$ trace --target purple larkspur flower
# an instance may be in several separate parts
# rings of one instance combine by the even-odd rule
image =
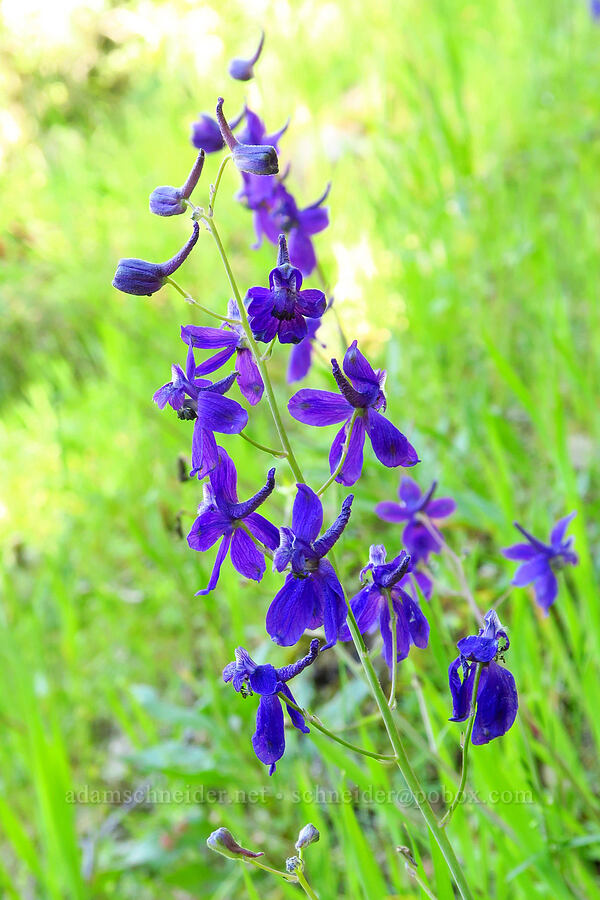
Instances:
[[[307,335],[297,344],[292,346],[289,357],[287,376],[287,380],[290,384],[303,379],[307,375],[310,370],[312,363],[315,345],[318,341],[316,337],[316,333],[322,324],[322,318],[306,319],[307,329]],[[321,343],[324,349],[326,345]]]
[[[251,80],[254,76],[254,67],[260,56],[264,45],[265,33],[263,29],[258,46],[254,54],[248,59],[235,59],[230,62],[229,67],[229,73],[235,80],[246,81]]]
[[[347,607],[343,589],[331,563],[325,558],[340,537],[350,517],[353,496],[349,495],[343,502],[340,514],[331,526],[318,538],[323,522],[323,507],[317,494],[307,484],[298,484],[293,508],[291,528],[280,528],[280,543],[274,555],[273,568],[280,573],[290,565],[291,569],[282,587],[270,605],[266,621],[267,632],[276,643],[286,646],[295,644],[307,628],[313,629],[324,625],[327,648],[336,642],[347,615]]]
[[[250,405],[256,405],[263,396],[264,385],[241,324],[224,323],[221,328],[204,327],[192,325],[182,326],[181,331],[182,341],[196,348],[218,350],[220,351],[199,365],[196,370],[196,375],[206,375],[218,370],[235,354],[239,389]],[[237,302],[232,298],[228,304],[228,318],[240,321],[240,315]]]
[[[390,602],[396,618],[396,662],[407,658],[411,644],[421,648],[427,647],[429,636],[429,625],[416,599],[400,587],[409,572],[410,558],[404,550],[390,562],[386,564],[386,551],[384,545],[371,545],[369,553],[369,563],[361,570],[360,578],[363,583],[368,572],[372,575],[372,582],[365,584],[350,602],[360,631],[364,633],[379,626],[383,639],[382,654],[391,674],[393,664],[394,650],[392,640]],[[340,640],[348,641],[352,638],[346,623],[340,636]]]
[[[218,98],[216,110],[216,116],[223,138],[231,153],[234,164],[242,172],[262,176],[268,176],[277,174],[279,170],[278,157],[275,147],[266,145],[253,145],[241,143],[234,136],[232,130],[225,117],[222,108],[224,102],[223,98]]]
[[[476,700],[476,712],[472,736],[473,745],[484,744],[506,733],[515,721],[518,708],[518,697],[514,678],[509,670],[498,664],[497,660],[508,650],[510,643],[495,611],[490,609],[484,618],[484,627],[480,629],[478,635],[472,635],[462,639],[457,643],[460,655],[449,666],[449,682],[453,704],[453,714],[449,721],[463,722],[473,714],[473,690],[477,664],[482,665]]]
[[[293,265],[298,267],[305,276],[311,275],[316,266],[316,256],[312,242],[312,236],[324,230],[329,224],[328,209],[322,207],[329,193],[332,184],[328,184],[322,196],[317,201],[300,211],[293,195],[279,182],[269,202],[269,209],[259,222],[263,232],[271,241],[274,235],[284,231],[288,239],[290,259]]]
[[[305,389],[299,391],[289,400],[288,409],[293,418],[305,424],[319,426],[344,423],[334,439],[329,455],[330,471],[334,472],[340,461],[348,429],[353,418],[354,422],[346,459],[336,479],[340,484],[353,485],[359,478],[362,472],[365,435],[369,437],[376,456],[382,464],[389,467],[414,466],[419,460],[416,452],[405,436],[378,411],[387,409],[384,388],[386,373],[382,370],[375,372],[354,341],[346,352],[343,363],[344,376],[336,360],[332,358],[332,371],[341,393],[337,394],[328,391]]]
[[[149,198],[149,208],[152,213],[162,216],[182,215],[186,208],[185,200],[188,200],[197,184],[203,168],[206,153],[201,149],[191,170],[183,186],[179,188],[168,186],[161,186],[154,189]]]
[[[283,343],[300,343],[308,334],[307,318],[319,318],[325,310],[326,298],[322,291],[314,289],[301,290],[303,278],[299,269],[291,265],[285,235],[281,234],[279,238],[279,247],[276,267],[269,273],[269,288],[257,286],[249,289],[246,296],[248,313],[253,334],[256,339],[268,343],[276,337]]]
[[[225,147],[225,143],[218,122],[211,116],[203,112],[197,121],[193,122],[190,138],[192,145],[198,149],[204,150],[206,154],[214,153],[220,151]],[[240,124],[245,114],[245,110],[243,110],[238,117],[230,122],[230,127],[232,131]]]
[[[159,388],[152,398],[162,410],[167,404],[177,411],[180,419],[195,420],[192,444],[192,469],[190,474],[203,478],[218,462],[218,450],[214,433],[234,434],[242,431],[248,420],[248,414],[238,402],[224,396],[236,381],[237,373],[233,373],[220,381],[212,383],[206,379],[198,378],[192,346],[189,345],[185,373],[179,365],[172,365],[172,380]]]
[[[400,502],[384,501],[376,505],[375,514],[384,521],[395,523],[406,522],[403,534],[403,542],[414,562],[421,560],[427,562],[430,553],[438,553],[442,547],[443,539],[436,526],[433,522],[425,524],[420,516],[426,516],[430,520],[438,521],[452,514],[456,508],[455,500],[448,497],[433,499],[433,495],[438,485],[435,480],[424,495],[418,484],[411,478],[404,476],[401,480],[398,491]]]
[[[311,641],[309,653],[293,664],[280,668],[276,668],[270,664],[257,665],[242,646],[235,650],[235,661],[228,664],[223,671],[224,682],[232,682],[235,690],[245,695],[257,693],[260,697],[256,720],[256,730],[252,738],[253,748],[259,760],[269,767],[269,776],[275,772],[277,761],[283,756],[285,749],[284,721],[282,703],[278,694],[282,693],[294,703],[296,702],[286,683],[314,662],[319,652],[319,640]],[[310,732],[301,713],[286,703],[286,708],[294,727],[304,733]]]
[[[199,224],[194,221],[192,234],[182,249],[168,261],[158,264],[135,258],[124,258],[119,260],[112,284],[117,289],[128,294],[140,296],[144,295],[149,296],[159,290],[165,283],[167,278],[174,274],[187,258],[197,241],[199,234]]]
[[[527,543],[519,543],[502,550],[503,555],[508,559],[521,561],[522,565],[518,567],[511,583],[520,587],[533,583],[536,601],[546,614],[556,598],[558,591],[556,572],[568,565],[577,565],[578,557],[572,549],[574,537],[565,538],[566,530],[577,512],[573,512],[556,522],[551,532],[549,544],[545,544],[526,531],[521,525],[515,522],[515,527],[526,537]]]
[[[216,587],[223,562],[229,552],[233,567],[244,577],[257,581],[261,580],[265,571],[264,557],[252,539],[252,535],[270,549],[275,550],[279,542],[279,530],[255,511],[269,497],[275,486],[275,469],[269,470],[266,484],[248,500],[240,502],[237,495],[237,473],[233,462],[222,448],[218,448],[218,462],[209,473],[210,483],[204,485],[204,500],[187,538],[190,548],[203,552],[209,549],[221,538],[213,570],[207,587],[197,592],[198,596],[208,594]]]

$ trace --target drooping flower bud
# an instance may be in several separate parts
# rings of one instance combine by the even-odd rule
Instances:
[[[192,234],[184,246],[178,253],[165,263],[158,264],[135,258],[125,258],[120,260],[112,283],[114,287],[125,293],[140,296],[150,296],[163,286],[167,278],[173,274],[183,263],[195,245],[199,235],[199,224],[194,221]]]
[[[229,830],[224,827],[220,827],[207,838],[207,846],[212,850],[232,859],[254,859],[262,856],[265,852],[255,852],[241,847],[236,841]]]
[[[296,850],[301,850],[313,843],[319,841],[320,837],[320,833],[315,826],[309,823],[300,830],[295,846]]]
[[[216,114],[222,136],[231,152],[234,163],[240,171],[256,175],[272,175],[277,174],[279,170],[277,152],[274,147],[266,145],[252,145],[240,143],[235,137],[223,113],[222,108],[224,102],[223,98],[219,98],[216,109]]]
[[[185,200],[189,199],[199,179],[205,161],[205,151],[201,149],[186,181],[180,189],[170,186],[161,186],[154,189],[149,198],[149,208],[152,213],[162,216],[169,216],[182,214],[186,208]]]
[[[236,59],[232,60],[229,66],[229,73],[235,80],[246,81],[251,80],[254,76],[254,66],[258,60],[262,51],[264,43],[265,35],[264,31],[262,31],[260,40],[256,51],[252,57],[246,60],[242,59]]]

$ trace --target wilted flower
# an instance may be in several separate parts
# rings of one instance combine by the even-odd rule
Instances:
[[[188,199],[196,186],[203,168],[205,156],[204,149],[200,151],[184,185],[180,188],[166,186],[156,187],[149,197],[149,208],[152,213],[163,216],[179,215],[185,212],[186,206],[184,201]]]
[[[361,589],[350,602],[351,607],[361,633],[365,633],[378,625],[383,638],[383,657],[391,673],[393,667],[394,655],[392,636],[390,603],[396,618],[396,662],[407,658],[411,644],[423,649],[428,645],[429,625],[417,601],[400,586],[410,567],[410,557],[403,551],[390,562],[386,563],[386,551],[384,545],[371,545],[369,553],[369,563],[361,570],[360,577],[363,582],[367,573],[371,573],[372,581]],[[343,628],[339,639],[346,641],[352,639],[347,624]]]
[[[254,74],[253,67],[259,58],[263,48],[266,33],[262,31],[260,40],[256,51],[251,58],[246,60],[242,59],[235,59],[230,62],[229,69],[229,73],[234,79],[242,81],[247,81],[253,78]]]
[[[438,483],[434,482],[424,496],[418,484],[406,475],[401,480],[398,492],[400,503],[384,501],[376,505],[375,510],[376,515],[385,521],[394,523],[407,522],[403,535],[403,542],[415,563],[420,559],[426,563],[430,553],[439,552],[442,546],[443,538],[433,523],[425,524],[420,516],[425,516],[432,521],[445,518],[455,512],[456,506],[454,499],[447,497],[432,499]]]
[[[265,176],[277,174],[279,170],[277,152],[273,146],[242,144],[235,137],[222,111],[224,99],[219,97],[216,110],[217,120],[224,140],[229,148],[235,165],[241,171],[256,175]]]
[[[330,472],[334,472],[339,464],[350,423],[354,419],[348,451],[341,470],[335,480],[342,484],[352,486],[359,478],[362,472],[365,435],[369,436],[376,456],[382,464],[391,467],[415,465],[419,460],[416,452],[405,436],[378,411],[387,409],[384,388],[386,373],[380,369],[376,373],[353,341],[347,351],[343,360],[344,377],[336,360],[332,359],[332,371],[342,396],[328,391],[303,389],[296,393],[289,402],[288,409],[293,418],[305,424],[317,426],[324,426],[343,422],[343,426],[334,439],[329,456]]]
[[[323,292],[315,289],[301,290],[303,279],[300,270],[294,267],[290,263],[285,234],[279,235],[279,247],[276,267],[269,274],[269,289],[257,286],[249,289],[247,293],[247,305],[251,328],[256,339],[267,343],[277,337],[281,343],[298,343],[304,339],[308,332],[306,317],[317,318],[325,311],[326,299]]]
[[[222,448],[218,448],[218,462],[210,472],[210,485],[205,485],[205,497],[187,538],[189,546],[193,549],[204,552],[214,545],[221,538],[212,574],[206,588],[197,592],[198,596],[208,594],[216,587],[223,562],[229,552],[233,566],[242,576],[260,582],[265,571],[264,557],[255,544],[253,536],[273,551],[279,545],[279,530],[255,511],[269,497],[275,486],[275,468],[269,470],[266,484],[247,501],[239,502],[237,495],[237,473],[233,462]]]
[[[528,543],[518,543],[501,551],[508,559],[522,561],[515,574],[511,584],[521,587],[533,583],[536,601],[546,614],[556,598],[558,591],[558,585],[555,573],[567,565],[577,565],[578,557],[572,549],[573,537],[564,540],[566,531],[576,512],[572,512],[554,525],[550,535],[550,544],[544,544],[528,532],[519,524],[515,522],[515,527],[524,535]]]
[[[194,221],[192,234],[182,249],[173,257],[165,263],[157,264],[134,258],[124,258],[120,260],[112,283],[114,287],[123,292],[133,295],[143,295],[150,296],[161,288],[169,277],[180,267],[187,258],[197,241],[199,234],[199,224]]]
[[[515,720],[518,707],[518,698],[514,678],[511,673],[496,661],[508,650],[510,643],[495,611],[490,609],[484,618],[485,625],[478,634],[461,639],[457,644],[460,654],[449,666],[449,681],[453,704],[453,715],[449,721],[462,722],[471,716],[476,703],[476,712],[472,735],[472,744],[484,744],[508,731]],[[477,666],[482,666],[475,703],[472,699]],[[458,672],[462,667],[462,679]]]
[[[263,856],[265,852],[254,852],[241,847],[233,837],[230,831],[224,827],[221,827],[209,835],[206,842],[208,847],[212,850],[232,859],[251,859]]]
[[[292,528],[284,527],[280,529],[280,544],[274,555],[273,568],[281,573],[290,564],[291,569],[284,584],[270,605],[266,621],[267,632],[276,643],[286,646],[295,644],[307,628],[315,628],[324,625],[328,648],[335,643],[348,613],[343,589],[331,563],[325,558],[340,537],[349,520],[353,496],[349,495],[343,502],[340,514],[323,536],[318,537],[323,523],[323,508],[319,498],[307,484],[298,484],[292,515]]]
[[[244,695],[258,693],[260,697],[256,720],[256,730],[252,738],[253,748],[260,761],[269,766],[269,776],[275,771],[277,761],[283,756],[285,749],[284,721],[282,703],[278,693],[282,693],[294,703],[296,702],[286,683],[314,662],[319,652],[319,640],[311,641],[309,653],[301,659],[291,665],[280,668],[276,668],[269,664],[257,665],[242,646],[235,650],[235,661],[228,664],[223,671],[224,682],[232,682],[234,689]],[[301,713],[286,703],[286,708],[293,725],[304,733],[308,733],[309,729]]]
[[[249,346],[243,327],[229,323],[224,323],[221,329],[191,325],[181,327],[181,339],[191,346],[202,349],[221,350],[196,368],[197,375],[209,374],[220,368],[235,354],[239,389],[251,406],[257,404],[263,395],[264,387],[260,373]],[[228,304],[227,316],[231,319],[241,320],[237,302],[232,298]]]

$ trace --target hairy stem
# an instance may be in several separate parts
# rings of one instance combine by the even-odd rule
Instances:
[[[462,751],[462,765],[460,783],[456,794],[450,806],[443,817],[440,821],[440,827],[445,827],[450,820],[455,810],[460,803],[464,794],[468,771],[468,758],[469,750],[476,712],[478,687],[482,668],[481,664],[477,662],[473,686],[473,692],[471,702],[470,715],[466,729]]]

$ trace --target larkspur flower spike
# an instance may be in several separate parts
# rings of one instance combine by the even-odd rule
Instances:
[[[168,186],[161,186],[154,189],[149,198],[149,207],[151,212],[157,215],[165,216],[179,215],[185,213],[186,203],[197,184],[204,164],[205,156],[204,150],[200,150],[190,173],[183,186],[179,188]]]
[[[229,73],[235,80],[246,81],[251,80],[254,76],[254,66],[260,57],[264,44],[265,36],[265,32],[262,30],[260,40],[257,49],[251,58],[247,59],[237,59],[232,60],[229,66]]]
[[[278,173],[279,167],[276,149],[272,146],[242,144],[234,136],[232,130],[225,117],[222,108],[224,102],[223,98],[218,98],[216,110],[216,115],[222,136],[230,151],[235,165],[242,172],[262,176],[270,176]]]
[[[199,232],[199,223],[194,222],[192,235],[181,250],[173,257],[165,263],[158,264],[135,258],[124,258],[120,260],[112,283],[114,287],[125,293],[138,296],[150,296],[159,290],[170,276],[180,267],[187,258],[198,240]]]

